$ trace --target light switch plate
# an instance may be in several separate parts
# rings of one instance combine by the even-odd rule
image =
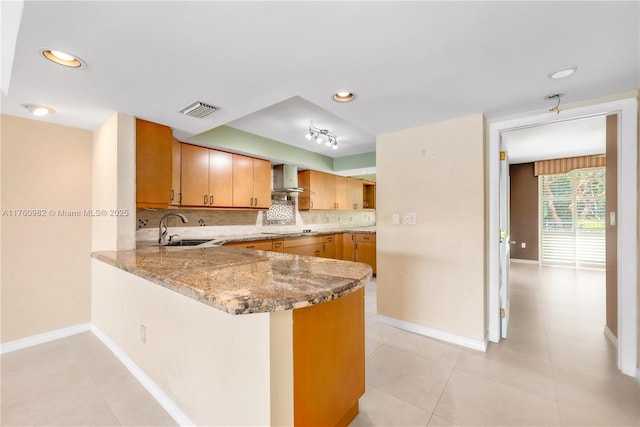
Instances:
[[[404,215],[404,219],[403,223],[406,225],[415,225],[416,223],[416,214],[414,213],[405,213]]]

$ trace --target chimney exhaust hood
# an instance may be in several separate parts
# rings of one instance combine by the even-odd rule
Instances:
[[[279,193],[304,192],[303,188],[298,187],[298,182],[297,167],[292,165],[282,164],[273,167],[273,188],[272,192]]]

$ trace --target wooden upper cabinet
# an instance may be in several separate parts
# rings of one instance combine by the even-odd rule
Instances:
[[[233,207],[269,208],[271,205],[271,166],[270,161],[233,154]]]
[[[323,210],[345,210],[362,209],[364,204],[364,181],[352,178],[345,177],[309,170],[305,170],[298,173],[299,185],[306,190],[299,197],[299,209],[304,210],[310,210],[314,209]]]
[[[347,204],[349,206],[345,209],[363,209],[363,204],[364,196],[363,192],[364,184],[362,180],[351,178],[347,178]]]
[[[182,205],[189,206],[203,206],[208,205],[209,181],[209,149],[203,147],[186,144],[182,144]]]
[[[299,209],[306,210],[312,209],[327,210],[331,210],[335,209],[336,176],[316,171],[308,170],[298,172],[298,183],[305,191],[299,197]]]
[[[172,138],[172,182],[170,204],[178,207],[181,203],[181,143],[174,138]]]
[[[376,205],[376,186],[375,182],[366,181],[368,182],[364,182],[363,195],[364,193],[363,208],[368,209],[375,209]]]
[[[232,154],[189,144],[182,144],[182,205],[187,206],[218,207],[230,207],[232,203]]]
[[[233,204],[233,154],[215,150],[209,150],[209,206],[218,207],[231,207]]]
[[[256,200],[256,208],[265,208],[267,209],[271,207],[271,184],[272,180],[271,171],[271,162],[267,160],[257,159],[254,158],[254,196]]]
[[[348,209],[352,209],[348,201],[347,182],[347,178],[342,176],[334,176],[335,180],[335,197],[334,208],[343,210]]]
[[[138,207],[165,207],[176,202],[176,190],[173,186],[174,168],[172,154],[174,149],[172,131],[169,127],[142,120],[136,118],[136,203]],[[174,200],[172,203],[172,189]]]

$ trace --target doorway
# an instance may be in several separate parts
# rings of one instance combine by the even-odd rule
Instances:
[[[501,133],[507,130],[552,123],[598,115],[617,114],[619,119],[618,124],[617,152],[618,204],[616,215],[618,231],[617,253],[620,254],[616,270],[618,287],[617,303],[618,311],[618,343],[617,366],[626,375],[636,376],[638,351],[637,346],[637,250],[637,99],[632,98],[563,111],[562,118],[550,113],[510,120],[491,123],[489,129],[489,183],[488,272],[488,317],[489,341],[500,342],[500,259],[499,255],[500,215],[499,159]]]

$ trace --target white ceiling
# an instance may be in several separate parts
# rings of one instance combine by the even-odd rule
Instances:
[[[180,140],[224,124],[309,149],[309,142],[299,136],[309,120],[338,134],[341,148],[323,152],[334,157],[371,150],[377,135],[475,113],[495,117],[547,108],[551,103],[543,98],[551,93],[564,93],[563,104],[639,89],[640,85],[640,2],[484,2],[388,1],[366,2],[268,2],[159,1],[125,2],[73,1],[25,2],[17,38],[12,36],[10,19],[19,19],[14,2],[2,1],[2,113],[28,117],[24,103],[45,104],[57,112],[41,120],[93,130],[115,110],[171,126]],[[73,52],[88,63],[83,70],[66,69],[42,59],[38,49],[45,47]],[[206,119],[189,118],[176,112],[196,98],[221,108]],[[579,66],[577,74],[558,82],[547,77],[550,72],[567,65]],[[332,93],[347,88],[359,96],[354,103],[340,104],[330,99]],[[15,57],[11,57],[11,40],[15,40]]]
[[[604,154],[606,149],[606,116],[593,117],[555,123],[542,126],[538,126],[514,130],[501,133],[502,141],[508,154],[509,163],[522,163],[557,158]]]

